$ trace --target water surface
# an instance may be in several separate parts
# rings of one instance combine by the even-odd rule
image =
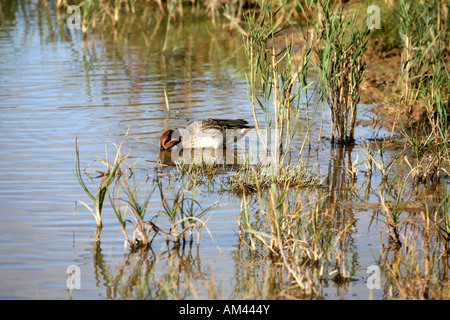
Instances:
[[[110,142],[120,143],[129,129],[123,152],[129,154],[128,164],[132,165],[138,178],[152,177],[158,160],[158,143],[160,135],[165,129],[183,127],[189,121],[208,117],[253,119],[245,76],[246,63],[240,36],[214,27],[209,19],[190,19],[172,26],[167,53],[161,52],[164,39],[163,27],[155,36],[148,49],[137,27],[124,28],[115,34],[108,32],[98,33],[84,43],[79,30],[69,30],[52,9],[40,10],[31,5],[15,8],[11,14],[5,15],[0,26],[0,217],[0,298],[41,299],[105,299],[134,297],[127,289],[128,276],[149,270],[158,254],[167,253],[158,263],[154,277],[166,274],[171,266],[178,266],[186,276],[179,282],[191,281],[201,297],[207,297],[204,288],[213,278],[218,297],[235,299],[247,297],[251,283],[262,285],[269,262],[263,262],[258,268],[245,261],[248,253],[239,241],[237,220],[240,210],[239,195],[221,193],[218,186],[202,189],[195,200],[207,207],[222,199],[208,217],[207,226],[214,240],[203,231],[200,245],[168,249],[164,241],[157,240],[147,256],[127,256],[121,231],[110,207],[105,204],[104,223],[100,242],[94,241],[95,222],[90,212],[79,204],[75,212],[76,200],[89,201],[75,178],[75,138],[79,139],[82,166],[86,166],[98,156],[105,158],[105,146],[112,151]],[[344,286],[329,283],[323,286],[322,297],[334,299],[365,299],[371,296],[379,298],[382,293],[369,291],[366,285],[367,267],[376,263],[379,255],[379,231],[377,227],[369,228],[370,216],[364,209],[354,215],[355,228],[350,241],[352,281]],[[327,180],[328,186],[340,190],[347,166],[356,160],[357,148],[339,151],[332,149],[326,139],[318,144],[318,152],[304,153],[304,160],[321,165],[317,168]],[[68,278],[67,268],[72,265],[80,266],[81,289],[68,292],[66,282]],[[156,191],[149,207],[156,213],[161,211],[161,199]],[[359,127],[357,133],[364,140],[372,135],[367,127]],[[300,130],[293,148],[298,150],[306,133]],[[370,116],[370,106],[361,105],[360,117]],[[320,120],[311,133],[312,140],[318,141]],[[339,193],[336,197],[342,200],[356,200],[352,195]],[[168,175],[175,169],[163,165],[162,172]],[[328,135],[329,124],[325,121],[322,134]],[[164,91],[170,101],[168,111]],[[374,194],[368,200],[379,201]]]

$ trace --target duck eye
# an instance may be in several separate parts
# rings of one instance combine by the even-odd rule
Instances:
[[[169,142],[170,140],[171,142],[172,136],[172,132],[170,131],[165,138],[164,143],[164,144]]]

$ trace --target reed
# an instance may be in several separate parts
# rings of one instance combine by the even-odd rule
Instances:
[[[301,53],[304,60],[300,66],[293,65],[292,42],[287,41],[284,47],[279,48],[275,47],[275,39],[283,30],[282,22],[278,15],[280,8],[274,8],[273,2],[258,1],[259,14],[253,13],[248,14],[246,33],[243,37],[245,53],[249,63],[247,78],[248,95],[252,106],[256,130],[265,149],[270,151],[270,163],[265,165],[243,166],[240,171],[230,177],[230,181],[242,190],[240,224],[241,237],[253,252],[260,246],[271,256],[277,257],[297,287],[308,296],[317,294],[316,285],[324,278],[346,281],[348,274],[344,266],[346,258],[339,252],[338,245],[344,239],[348,230],[346,226],[335,234],[323,225],[318,225],[317,207],[313,209],[304,205],[309,199],[301,195],[301,186],[321,186],[321,179],[300,162],[300,158],[303,146],[300,150],[295,164],[289,164],[291,152],[290,147],[297,131],[302,94],[309,85],[306,82],[312,50],[306,49]],[[249,206],[251,193],[260,209],[252,214]],[[258,121],[258,108],[264,113],[264,124],[263,124]],[[334,257],[337,267],[333,268],[329,264]],[[264,132],[270,132],[269,136],[264,136]],[[262,125],[268,130],[262,132]]]
[[[76,151],[75,174],[79,183],[92,202],[94,208],[93,209],[83,201],[79,200],[77,201],[86,207],[94,216],[98,228],[102,228],[102,211],[105,198],[109,188],[116,179],[122,174],[121,167],[124,160],[128,157],[121,154],[121,150],[123,142],[119,145],[113,144],[116,149],[113,163],[109,162],[107,150],[106,153],[106,158],[93,160],[101,162],[105,167],[104,171],[95,171],[100,174],[101,179],[97,187],[97,191],[94,193],[89,189],[83,179],[82,174],[79,154],[78,139],[76,137],[75,147]]]
[[[444,22],[449,10],[439,0],[428,2],[410,2],[401,0],[398,4],[397,12],[399,28],[402,41],[402,101],[410,111],[415,107],[423,108],[423,116],[419,123],[404,127],[401,131],[407,142],[413,151],[413,160],[408,162],[417,179],[422,182],[434,181],[438,184],[442,174],[448,174],[446,167],[450,162],[448,143],[450,137],[449,132],[450,127],[448,121],[450,94],[450,86],[448,66],[448,46],[449,30]]]
[[[168,185],[167,192],[164,192],[163,184],[158,174],[156,176],[156,183],[160,193],[163,211],[168,219],[170,224],[170,231],[161,233],[162,237],[169,241],[179,244],[187,241],[193,243],[193,229],[197,229],[197,245],[199,244],[201,231],[204,228],[209,232],[203,217],[217,206],[220,200],[216,202],[204,210],[195,198],[197,191],[197,183],[195,179],[188,179],[182,180],[178,188],[175,189]],[[189,233],[189,240],[186,239]]]
[[[450,163],[449,140],[450,142],[450,128],[448,108],[450,100],[450,89],[449,72],[442,61],[442,64],[432,67],[432,79],[422,86],[420,90],[420,98],[425,108],[426,117],[422,123],[414,127],[404,128],[400,131],[406,139],[407,143],[411,148],[413,152],[413,159],[410,163],[411,171],[414,171],[415,175],[419,181],[426,182],[430,179],[439,182],[440,177],[444,174],[448,175],[449,173],[446,168]]]
[[[310,84],[306,84],[307,72],[307,64],[310,58],[311,50],[303,51],[303,61],[301,66],[296,66],[293,62],[292,41],[285,40],[285,45],[277,48],[276,39],[283,30],[282,19],[279,14],[283,7],[274,7],[273,2],[257,1],[258,9],[258,15],[255,10],[246,17],[247,26],[245,35],[243,35],[244,49],[248,62],[249,67],[246,75],[249,99],[252,107],[255,128],[262,146],[268,156],[267,161],[270,165],[266,168],[272,170],[272,176],[276,176],[279,172],[279,168],[290,163],[292,153],[290,148],[298,128],[302,102],[302,94]],[[264,115],[264,124],[259,120],[258,115],[260,109]]]
[[[90,167],[94,163],[98,162],[105,166],[103,170],[93,169],[85,170],[85,174],[92,173],[98,174],[96,178],[101,178],[97,185],[97,193],[92,193],[84,181],[82,174],[78,144],[76,139],[76,154],[75,173],[79,183],[92,202],[93,208],[81,200],[76,201],[85,206],[93,215],[96,221],[98,229],[102,229],[102,213],[105,197],[108,195],[113,210],[125,239],[125,243],[133,251],[150,249],[157,234],[168,242],[178,244],[188,242],[193,243],[193,229],[197,229],[197,245],[199,245],[201,231],[205,229],[211,235],[206,225],[205,215],[214,209],[220,201],[216,202],[207,208],[202,208],[199,202],[195,199],[197,192],[200,171],[191,171],[175,179],[175,183],[179,183],[178,188],[169,185],[165,193],[163,183],[158,172],[154,183],[144,187],[144,192],[142,196],[142,181],[148,182],[149,176],[145,176],[138,183],[131,167],[123,168],[123,162],[129,156],[123,156],[121,152],[125,138],[119,145],[112,143],[116,150],[113,163],[110,163],[107,151],[105,159],[97,158],[86,167]],[[148,212],[155,188],[159,190],[162,211],[168,219],[170,227],[168,231],[157,225],[156,221],[160,214],[156,212],[148,219]],[[127,171],[131,173],[129,177],[125,175]],[[133,231],[128,230],[131,224]]]
[[[125,212],[122,213],[121,207],[119,203],[119,185],[117,186],[116,197],[115,195],[116,201],[115,203],[110,196],[111,204],[118,220],[127,243],[132,251],[135,251],[139,249],[148,249],[158,233],[160,229],[156,224],[157,215],[153,215],[151,219],[145,221],[147,210],[149,207],[155,186],[150,186],[145,192],[141,200],[138,195],[140,193],[139,184],[135,180],[135,176],[132,175],[133,179],[131,184],[128,178],[124,175],[122,178],[122,183],[124,188],[124,192],[126,196],[126,201]],[[132,224],[134,229],[132,236],[128,235],[126,227],[126,221]],[[127,211],[131,212],[133,219],[133,221],[126,219]]]
[[[367,46],[369,31],[364,22],[357,26],[357,17],[356,13],[350,17],[344,16],[341,6],[333,10],[329,1],[320,1],[316,8],[321,14],[322,18],[317,14],[316,16],[318,28],[313,29],[315,36],[318,40],[318,45],[314,48],[317,55],[317,66],[319,70],[319,79],[321,95],[329,104],[331,119],[332,142],[343,144],[354,142],[354,130],[357,112],[357,107],[361,97],[360,85],[363,79],[366,66],[363,55]]]
[[[429,74],[434,65],[443,68],[442,60],[445,54],[445,47],[448,46],[448,31],[445,26],[444,22],[447,16],[448,8],[442,7],[442,1],[438,0],[430,1],[415,1],[415,2],[400,0],[396,8],[396,14],[400,35],[402,42],[402,77],[401,77],[403,93],[402,98],[404,103],[408,106],[415,102],[418,98],[422,87],[427,85],[431,78]]]

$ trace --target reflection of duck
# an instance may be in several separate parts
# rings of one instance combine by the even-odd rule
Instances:
[[[172,158],[172,152],[169,150],[160,150],[160,151],[158,155],[158,162],[167,165],[171,166],[175,166],[176,164]]]
[[[160,150],[168,150],[179,144],[181,148],[211,148],[215,149],[224,148],[243,137],[253,126],[248,124],[247,120],[238,119],[234,120],[224,119],[205,119],[203,120],[197,120],[192,122],[184,129],[168,130],[163,133],[160,139]]]
[[[178,164],[206,164],[223,165],[231,166],[244,164],[248,159],[248,154],[245,149],[236,149],[232,148],[228,149],[198,148],[197,149],[192,148],[188,149],[179,149],[173,152],[173,150],[160,150],[158,158],[158,162],[170,166],[175,166]]]

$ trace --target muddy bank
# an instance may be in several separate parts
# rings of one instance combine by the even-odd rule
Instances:
[[[426,110],[424,104],[420,99],[409,107],[401,102],[400,82],[401,80],[401,55],[400,50],[393,50],[390,52],[384,53],[384,57],[380,57],[370,49],[365,54],[366,68],[365,77],[361,85],[361,90],[363,90],[362,103],[375,105],[372,110],[375,117],[379,115],[379,124],[391,132],[397,131],[401,128],[414,126],[426,118]]]

